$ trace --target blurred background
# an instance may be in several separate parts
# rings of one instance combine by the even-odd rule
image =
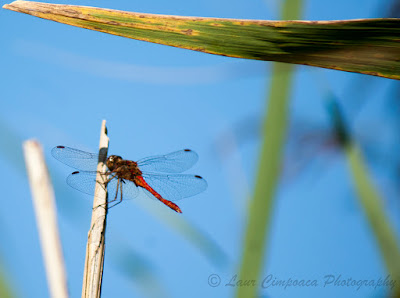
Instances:
[[[86,242],[91,218],[92,198],[69,187],[64,180],[73,170],[55,160],[50,153],[53,146],[63,145],[91,152],[97,152],[101,121],[106,118],[110,142],[109,152],[134,160],[186,148],[194,149],[200,156],[199,162],[189,172],[203,176],[208,182],[208,189],[199,195],[177,202],[184,214],[178,214],[154,200],[139,199],[125,202],[110,210],[108,218],[102,297],[232,297],[237,289],[227,285],[239,271],[247,214],[247,206],[253,192],[261,143],[261,126],[266,110],[272,63],[228,58],[127,39],[56,23],[2,9],[0,13],[0,98],[1,102],[0,117],[0,181],[3,191],[0,210],[0,274],[15,297],[49,297],[46,279],[22,152],[22,141],[34,137],[43,144],[56,194],[60,229],[71,297],[79,297],[81,293]],[[389,287],[355,287],[324,285],[328,274],[339,279],[372,280],[385,279],[387,275],[376,241],[358,201],[346,161],[325,106],[333,97],[341,108],[354,139],[360,146],[375,184],[383,198],[387,214],[400,235],[400,142],[398,133],[400,126],[400,86],[398,81],[363,75],[296,65],[291,93],[290,112],[282,173],[276,197],[265,260],[263,276],[279,280],[318,280],[318,287],[292,287],[272,286],[260,289],[260,297],[386,297]],[[56,3],[83,5],[139,12],[178,15],[250,19],[280,19],[281,0],[240,1],[148,1],[60,1]],[[399,17],[400,5],[398,0],[328,1],[307,0],[303,2],[302,20],[318,20]],[[219,286],[211,284],[220,278]]]

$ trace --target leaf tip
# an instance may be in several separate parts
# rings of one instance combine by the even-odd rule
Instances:
[[[16,0],[18,1],[14,1],[9,4],[4,4],[2,8],[14,11],[17,11],[17,8],[20,7],[24,6],[25,3],[29,1]]]

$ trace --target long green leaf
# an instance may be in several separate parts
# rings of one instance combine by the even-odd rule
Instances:
[[[219,268],[222,268],[227,265],[230,261],[224,250],[220,247],[216,241],[198,227],[184,218],[175,216],[175,214],[164,212],[163,208],[157,208],[153,205],[151,206],[146,203],[145,200],[140,200],[135,203],[139,204],[151,214],[155,216],[155,218],[160,220],[174,231],[181,235],[184,239],[190,243],[195,247],[214,265]]]
[[[275,192],[279,181],[283,150],[285,141],[288,113],[288,109],[293,71],[293,66],[285,64],[274,64],[269,97],[268,109],[263,127],[264,133],[263,141],[260,158],[254,196],[249,206],[247,227],[246,227],[243,252],[239,277],[240,280],[254,280],[258,286],[264,263],[266,239],[268,239],[270,225],[273,212]],[[286,18],[299,16],[301,8],[301,0],[286,0],[283,9],[283,17]],[[255,286],[242,286],[237,288],[237,297],[242,298],[256,297],[259,287]]]
[[[7,278],[6,273],[4,270],[4,268],[2,262],[0,262],[0,297],[3,298],[9,298],[16,297],[16,294],[11,286],[9,278]]]
[[[348,164],[352,175],[353,181],[357,196],[376,239],[378,245],[387,271],[390,275],[392,280],[397,280],[395,292],[400,295],[400,262],[400,248],[397,239],[396,233],[390,219],[386,214],[384,206],[383,200],[370,177],[368,169],[364,161],[361,153],[358,147],[351,138],[347,125],[340,107],[334,97],[331,95],[328,100],[327,105],[328,111],[336,132],[337,138],[345,150]]]
[[[400,79],[400,19],[371,19],[328,21],[276,21],[229,19],[157,15],[71,5],[62,5],[23,1],[17,1],[5,5],[3,8],[32,15],[62,23],[130,38],[178,47],[213,54],[240,58],[282,62],[307,65],[379,76],[395,79]]]
[[[9,285],[8,285],[3,276],[0,276],[0,297],[5,298],[11,298],[16,296],[12,293],[12,292]],[[1,275],[3,275],[2,273]]]
[[[354,144],[349,144],[346,149],[346,153],[348,161],[353,177],[353,182],[358,195],[359,200],[375,236],[388,273],[390,274],[392,280],[396,280],[395,289],[396,297],[400,297],[400,248],[397,241],[396,233],[391,224],[390,220],[385,213],[382,199],[374,187],[373,183],[368,174],[368,170],[364,163],[361,153],[357,146]]]
[[[271,82],[270,100],[265,122],[263,126],[264,131],[264,135],[260,158],[258,166],[258,171],[254,196],[249,206],[247,227],[245,233],[244,246],[240,272],[239,276],[240,280],[252,280],[259,281],[259,277],[263,268],[264,260],[266,240],[268,237],[274,203],[274,197],[280,174],[280,170],[287,123],[287,108],[289,100],[289,90],[292,74],[290,65],[280,64],[274,64],[273,73],[277,73],[281,72],[281,75],[274,75]],[[237,297],[256,297],[258,287],[238,287]]]

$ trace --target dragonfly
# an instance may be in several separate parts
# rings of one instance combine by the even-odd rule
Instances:
[[[120,156],[116,155],[111,155],[107,157],[100,154],[91,153],[64,146],[55,146],[51,152],[54,158],[67,165],[78,170],[70,174],[66,180],[68,185],[84,193],[93,195],[95,190],[96,183],[102,183],[109,193],[113,195],[113,199],[107,202],[116,202],[115,205],[121,203],[123,199],[135,199],[140,193],[140,189],[144,191],[150,197],[155,198],[176,212],[182,213],[181,209],[173,202],[180,199],[193,196],[202,192],[207,188],[207,181],[198,175],[186,174],[180,174],[190,168],[197,162],[198,157],[197,153],[189,149],[184,149],[167,154],[149,157],[135,161],[124,159]],[[97,167],[99,160],[106,160],[107,171],[101,174],[105,177],[103,182],[96,181]]]

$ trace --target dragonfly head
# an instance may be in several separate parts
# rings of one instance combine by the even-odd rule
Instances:
[[[112,155],[107,158],[106,165],[110,171],[113,171],[118,163],[118,162],[122,160],[122,156]]]

